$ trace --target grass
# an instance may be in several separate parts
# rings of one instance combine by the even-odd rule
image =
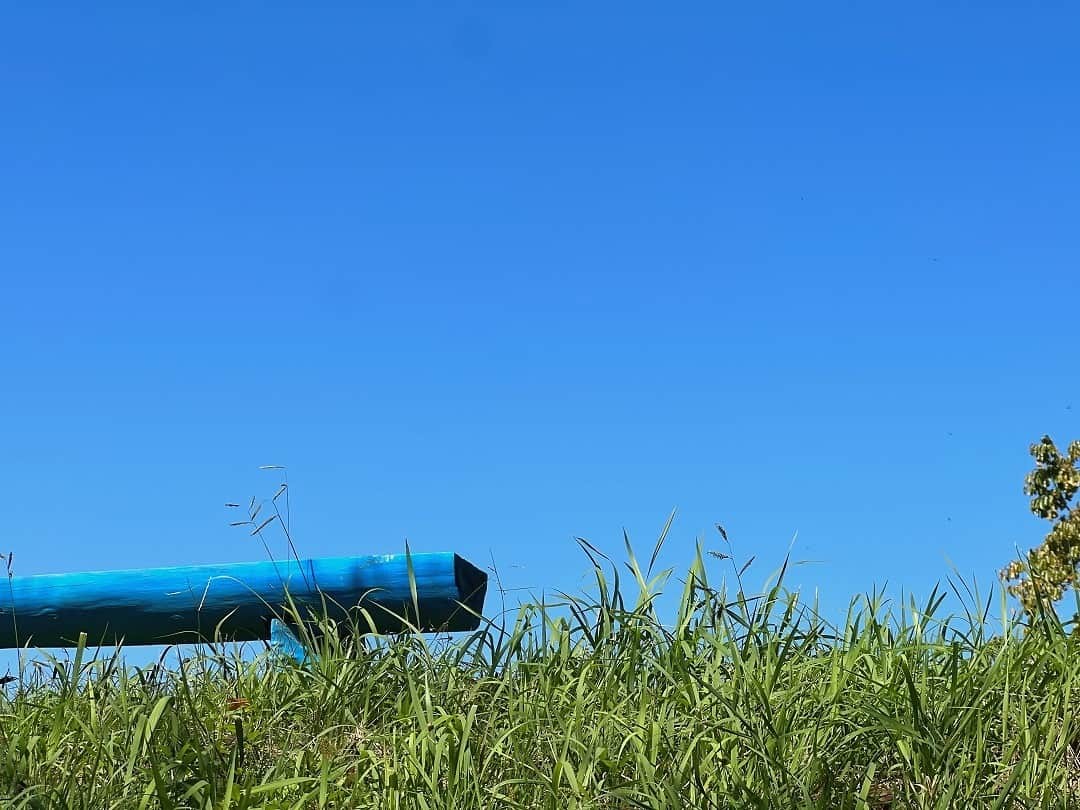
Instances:
[[[658,593],[678,581],[638,564],[628,543],[626,567],[616,567],[584,543],[597,580],[589,595],[524,606],[464,638],[432,640],[413,635],[372,640],[329,631],[317,637],[318,658],[306,666],[241,655],[227,645],[208,645],[171,668],[124,669],[117,655],[77,649],[71,659],[28,668],[0,699],[0,798],[12,808],[576,808],[1063,808],[1080,806],[1079,641],[1056,616],[991,635],[990,602],[954,583],[963,616],[938,617],[945,592],[935,592],[926,603],[891,606],[875,593],[855,599],[843,627],[831,626],[783,588],[783,569],[768,590],[752,598],[743,594],[739,570],[735,594],[710,583],[706,568],[717,563],[699,550],[684,581],[674,624],[661,622],[654,605]]]

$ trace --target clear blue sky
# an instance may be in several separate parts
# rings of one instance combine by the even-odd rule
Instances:
[[[763,579],[798,532],[795,557],[821,560],[792,578],[836,607],[877,582],[924,592],[954,565],[988,584],[1015,549],[1041,540],[1021,490],[1029,443],[1048,432],[1061,442],[1080,437],[1076,302],[1080,287],[1079,13],[1065,4],[915,5],[550,4],[539,6],[395,3],[385,7],[239,4],[103,6],[36,4],[6,10],[0,33],[0,548],[14,551],[16,574],[261,559],[261,547],[229,526],[224,502],[272,493],[276,479],[257,465],[288,464],[300,550],[316,556],[416,550],[454,550],[482,564],[494,556],[508,585],[576,589],[587,571],[575,534],[619,555],[624,525],[644,554],[673,506],[680,510],[663,562],[683,569],[698,537],[719,548],[712,524],[720,520]]]

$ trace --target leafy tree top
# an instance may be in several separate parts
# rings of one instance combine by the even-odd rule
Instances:
[[[1018,598],[1025,613],[1033,615],[1041,609],[1047,609],[1062,597],[1068,588],[1076,588],[1080,581],[1080,512],[1075,498],[1080,487],[1080,440],[1072,442],[1063,454],[1049,436],[1044,436],[1041,441],[1031,446],[1030,451],[1036,463],[1035,469],[1026,476],[1024,492],[1031,497],[1030,509],[1035,515],[1051,522],[1052,526],[1041,545],[1031,550],[1026,557],[1013,561],[1001,571],[1001,576],[1008,585],[1008,592]]]

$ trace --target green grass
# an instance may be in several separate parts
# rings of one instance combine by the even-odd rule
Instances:
[[[77,650],[71,659],[28,669],[0,700],[0,795],[6,808],[158,808],[852,808],[1079,807],[1080,801],[1079,727],[1080,643],[1056,617],[991,637],[988,604],[960,587],[964,616],[936,617],[943,595],[889,609],[875,594],[855,600],[844,627],[829,626],[778,583],[752,599],[710,584],[700,550],[683,584],[677,615],[662,623],[653,605],[661,588],[681,586],[666,573],[654,577],[630,556],[622,575],[585,544],[597,578],[590,596],[521,606],[503,623],[490,623],[466,638],[438,641],[413,636],[358,642],[346,634],[324,633],[316,662],[306,667],[240,656],[227,646],[209,646],[172,669],[124,670],[117,657]]]

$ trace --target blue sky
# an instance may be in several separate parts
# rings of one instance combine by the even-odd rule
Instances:
[[[834,611],[877,583],[924,593],[954,565],[987,585],[1015,550],[1042,539],[1021,490],[1029,444],[1048,432],[1061,443],[1080,436],[1080,381],[1075,372],[1080,156],[1076,11],[1063,4],[724,5],[548,4],[537,6],[396,3],[387,5],[26,6],[7,10],[0,35],[0,450],[0,547],[14,551],[16,574],[260,559],[262,548],[233,528],[223,502],[273,493],[276,479],[257,465],[288,465],[296,536],[302,552],[315,556],[418,550],[454,550],[484,565],[494,558],[508,587],[578,589],[588,571],[575,535],[619,556],[623,526],[644,554],[672,508],[680,509],[662,562],[684,569],[698,537],[719,548],[713,524],[722,521],[760,580],[777,566],[796,531],[795,558],[819,560],[792,576]]]

